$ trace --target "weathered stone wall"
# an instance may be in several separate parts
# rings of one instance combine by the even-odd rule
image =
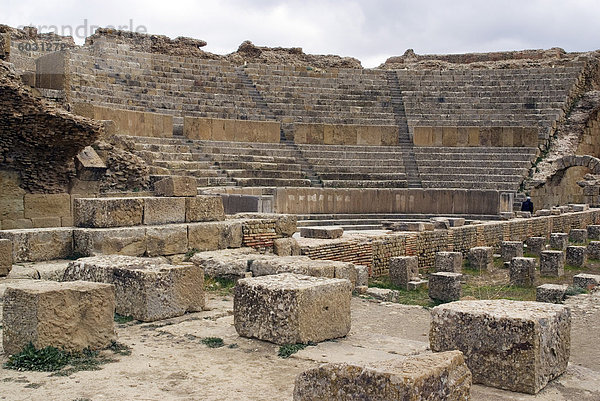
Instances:
[[[185,116],[184,121],[183,132],[185,137],[189,139],[209,140],[218,141],[253,142],[278,143],[280,140],[280,135],[281,123],[272,121],[256,121],[194,117],[189,117]]]
[[[418,256],[419,268],[424,271],[432,271],[434,267],[435,253],[439,251],[449,251],[462,252],[465,257],[472,247],[489,246],[498,250],[502,241],[522,241],[533,236],[549,237],[551,232],[568,232],[572,229],[583,228],[600,221],[600,209],[591,209],[589,211],[506,221],[492,222],[453,228],[446,230],[427,231],[418,233],[404,233],[380,236],[375,236],[370,239],[342,239],[331,242],[307,245],[301,244],[301,253],[315,259],[340,260],[368,266],[373,277],[388,274],[389,270],[389,258],[397,256]]]
[[[439,127],[435,127],[415,126],[413,140],[416,146],[472,147],[538,147],[538,128],[532,127],[453,127],[449,126]]]
[[[440,55],[435,54],[425,55],[418,55],[412,49],[408,49],[402,56],[396,56],[388,58],[379,68],[385,69],[420,68],[444,67],[449,68],[497,68],[501,66],[505,68],[520,68],[526,65],[546,63],[552,63],[554,64],[570,60],[580,53],[566,53],[562,48],[552,48],[547,50],[539,49],[499,52],[454,54]]]
[[[279,213],[303,214],[320,213],[417,213],[440,214],[483,214],[494,215],[499,213],[500,201],[500,195],[498,191],[491,190],[433,189],[341,189],[319,188],[277,188],[275,192],[275,199],[274,210]]]
[[[200,49],[208,44],[205,41],[186,37],[179,37],[172,39],[164,35],[157,35],[105,28],[98,28],[94,34],[86,38],[86,45],[91,45],[98,41],[105,40],[112,40],[119,44],[125,44],[130,45],[131,50],[134,50],[149,53],[153,53],[191,57],[212,58],[210,53],[205,52]]]
[[[554,175],[541,186],[530,190],[530,194],[536,210],[544,208],[571,203],[585,203],[585,199],[584,188],[580,187],[577,182],[583,180],[583,177],[592,171],[586,167],[572,167],[561,171]]]
[[[395,126],[362,125],[324,124],[316,124],[298,123],[294,125],[294,142],[301,144],[351,145],[364,145],[393,146],[398,145],[398,137],[399,127]]]
[[[95,141],[101,133],[101,126],[94,121],[73,115],[35,96],[30,89],[22,85],[20,80],[8,64],[1,62],[0,67],[0,160],[3,169],[17,171],[20,179],[19,186],[28,192],[37,193],[53,193],[66,192],[69,180],[75,173],[73,159],[82,149]]]
[[[149,112],[143,112],[114,108],[110,108],[98,106],[88,103],[77,103],[73,105],[73,112],[79,115],[97,120],[109,120],[114,122],[113,130],[118,134],[136,136],[159,137],[168,138],[173,136],[173,116],[169,115]]]
[[[8,45],[8,52],[4,52],[8,57],[3,59],[12,63],[19,72],[27,72],[33,77],[36,70],[36,59],[53,52],[75,47],[74,39],[70,36],[62,36],[52,33],[38,33],[37,29],[33,27],[26,27],[23,29],[19,29],[0,24],[0,36],[4,37],[4,40],[0,39],[0,59],[2,59],[2,42]],[[33,86],[35,81],[29,83]],[[8,42],[5,38],[9,38]]]

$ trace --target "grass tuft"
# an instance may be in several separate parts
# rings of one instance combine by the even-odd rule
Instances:
[[[219,348],[225,346],[225,344],[222,338],[216,337],[206,337],[201,340],[202,343],[210,348]]]
[[[315,345],[311,343],[307,344],[296,343],[298,344],[286,344],[279,347],[278,356],[285,359],[289,358],[292,355],[304,349],[308,346],[311,345]]]
[[[100,370],[103,364],[117,361],[116,360],[100,353],[100,351],[85,349],[80,352],[69,352],[50,346],[37,350],[31,342],[19,353],[14,355],[10,355],[8,360],[4,365],[5,368],[21,371],[31,371],[54,372],[52,376],[68,376],[73,373],[80,371]],[[129,347],[113,341],[107,349],[112,351],[115,354],[124,355],[128,355],[132,352]]]
[[[114,321],[118,324],[125,324],[130,322],[134,320],[132,316],[125,316],[115,313],[114,317]]]

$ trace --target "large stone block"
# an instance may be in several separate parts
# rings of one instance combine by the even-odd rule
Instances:
[[[150,226],[145,229],[146,246],[146,253],[149,257],[182,254],[188,252],[188,227],[184,224],[177,224],[173,225]]]
[[[22,262],[31,262],[69,258],[73,253],[73,228],[43,228],[41,229],[8,230],[0,231],[0,239],[9,239],[12,243],[12,255],[13,263]]]
[[[571,266],[580,267],[585,267],[587,260],[587,246],[568,246],[566,250],[566,264]]]
[[[392,257],[389,261],[389,274],[391,283],[401,288],[408,289],[408,283],[414,279],[419,277],[418,260],[417,256],[404,256],[400,257]]]
[[[523,242],[519,241],[503,241],[501,244],[501,256],[502,260],[506,262],[510,262],[513,258],[518,257],[523,257]]]
[[[436,252],[435,257],[435,268],[436,272],[447,272],[460,273],[462,270],[463,257],[461,252]]]
[[[535,258],[516,257],[511,260],[509,274],[510,278],[510,282],[512,285],[528,287],[526,286],[532,286],[535,280],[535,269],[537,261]]]
[[[268,255],[260,255],[249,260],[248,265],[248,269],[252,272],[253,276],[258,276],[271,275],[283,273],[292,273],[316,277],[341,278],[349,280],[354,288],[358,280],[358,269],[352,263],[328,260],[314,260],[304,256],[279,257]]]
[[[11,271],[13,258],[12,241],[5,239],[0,239],[0,276],[5,276]]]
[[[586,229],[571,229],[569,233],[569,241],[573,243],[581,244],[585,244],[587,241],[588,237],[588,233]]]
[[[240,221],[231,221],[215,222],[193,223],[188,224],[188,245],[190,249],[195,249],[199,251],[209,251],[228,248],[237,248],[241,247],[242,241],[242,224]]]
[[[537,256],[539,256],[541,252],[545,249],[546,239],[545,237],[530,237],[526,240],[527,252],[528,253]]]
[[[280,238],[274,240],[273,243],[274,253],[279,256],[296,256],[300,255],[301,251],[299,244],[295,238]]]
[[[587,227],[588,235],[588,239],[593,240],[600,240],[600,225],[590,225]]]
[[[198,195],[197,181],[194,177],[182,176],[170,176],[154,183],[155,195],[160,196],[177,197],[181,196],[186,197]]]
[[[342,363],[334,364],[326,364],[308,370],[298,375],[295,382],[293,401],[367,400],[390,401],[396,400],[427,401],[460,401],[469,399],[472,376],[464,361],[462,353],[458,351],[449,351],[441,353],[429,354],[380,362],[372,366],[362,366]]]
[[[202,195],[203,196],[188,197],[185,201],[185,218],[187,222],[224,221],[225,216],[222,197],[217,195],[216,196]]]
[[[350,314],[351,286],[349,280],[323,278],[284,273],[284,274],[242,279],[237,282],[234,292],[234,324],[239,336],[256,338],[279,344],[290,344],[316,342],[342,337],[348,334],[351,324]]]
[[[540,275],[544,276],[557,277],[562,277],[564,274],[565,256],[564,252],[560,251],[542,251],[540,255]]]
[[[587,290],[589,290],[599,285],[600,285],[600,275],[587,274],[581,273],[573,276],[573,286]]]
[[[565,251],[568,245],[568,234],[566,233],[551,233],[550,236],[550,245],[551,249]]]
[[[568,286],[567,285],[549,284],[544,284],[536,287],[536,301],[539,302],[553,303],[560,304],[564,300]]]
[[[186,198],[168,197],[149,197],[143,198],[144,206],[143,225],[157,225],[173,223],[184,223],[186,220]]]
[[[115,255],[82,258],[69,264],[63,276],[63,281],[82,280],[113,284],[115,288],[116,304],[116,312],[124,316],[130,316],[141,321],[154,321],[183,315],[184,313],[201,311],[205,304],[204,287],[204,275],[203,270],[193,264],[181,265],[170,265],[162,263],[158,260]]]
[[[238,248],[236,249],[227,249],[214,251],[198,252],[191,259],[192,262],[204,270],[205,275],[212,277],[221,277],[231,279],[235,279],[244,278],[249,270],[249,262],[258,256],[260,256],[257,251],[252,248]]]
[[[468,254],[469,268],[476,270],[493,270],[493,247],[475,247],[471,248]]]
[[[74,200],[74,223],[76,227],[98,228],[127,227],[139,225],[143,224],[144,208],[144,200],[141,198],[78,198]]]
[[[587,254],[589,259],[600,259],[600,241],[597,241],[593,240],[595,241],[590,241],[590,242],[587,246]]]
[[[432,309],[432,320],[430,332],[430,343],[432,351],[437,352],[452,350],[459,350],[463,352],[467,364],[473,375],[473,382],[508,390],[534,394],[540,391],[551,380],[557,377],[566,370],[570,354],[570,337],[571,319],[569,309],[565,306],[542,303],[504,300],[487,300],[483,301],[460,301],[441,305]]]
[[[147,248],[146,235],[146,227],[127,227],[125,228],[110,228],[96,229],[82,228],[73,230],[74,253],[80,256],[88,256],[117,254],[131,256],[143,256],[146,252]]]
[[[444,302],[450,302],[459,300],[462,294],[461,279],[463,274],[450,272],[438,272],[436,273],[432,273],[429,277],[428,290],[428,294],[431,299]]]
[[[28,194],[30,193],[24,195],[23,201],[24,203],[24,218],[62,217],[71,216],[71,199],[69,193],[49,194]]]
[[[3,347],[6,355],[18,353],[30,342],[38,349],[50,346],[71,351],[81,351],[86,348],[99,349],[106,347],[116,338],[114,327],[115,296],[113,286],[106,284],[83,282],[59,283],[51,281],[25,281],[13,287],[9,286],[4,293],[3,316],[2,322],[3,330]]]
[[[300,236],[307,238],[332,239],[339,238],[342,236],[344,231],[342,227],[332,226],[325,226],[319,227],[314,226],[310,227],[300,227]]]

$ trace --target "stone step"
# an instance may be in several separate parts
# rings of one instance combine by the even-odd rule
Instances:
[[[236,184],[238,186],[261,187],[306,187],[311,186],[311,181],[308,179],[292,179],[270,178],[237,178],[233,177],[232,179]]]
[[[410,170],[406,167],[396,163],[395,165],[387,166],[354,166],[338,165],[340,166],[334,164],[330,165],[314,165],[314,170],[320,174],[335,173],[346,173],[369,174],[373,174],[398,173],[402,173],[407,170]]]
[[[519,188],[519,183],[501,182],[497,183],[493,182],[481,182],[459,181],[447,182],[449,181],[437,181],[429,180],[427,176],[423,178],[422,183],[423,188],[451,188],[474,189],[490,189],[504,191],[516,192]]]
[[[342,166],[346,168],[354,166],[362,166],[366,167],[370,166],[377,167],[394,167],[398,166],[400,169],[403,165],[403,161],[401,158],[395,159],[374,159],[370,158],[366,159],[343,159],[321,158],[316,158],[308,157],[305,159],[317,169],[321,166]]]
[[[327,173],[319,172],[318,174],[324,182],[335,180],[342,181],[385,181],[389,180],[400,181],[406,181],[406,174],[404,173],[389,172],[385,173],[340,173]]]
[[[407,180],[372,180],[368,181],[354,180],[323,180],[323,186],[331,188],[407,188]]]
[[[218,162],[216,163],[220,169],[231,170],[250,170],[257,171],[255,170],[268,171],[301,171],[301,165],[296,163],[295,164],[283,163],[250,162]]]
[[[190,161],[168,160],[155,160],[151,163],[155,166],[171,169],[183,169],[190,170],[209,169],[213,165],[211,162],[203,161]]]
[[[226,170],[227,175],[233,178],[254,178],[277,179],[303,179],[306,175],[301,171],[290,171],[268,170]]]
[[[292,157],[267,156],[247,155],[220,154],[207,154],[207,157],[214,161],[220,163],[218,164],[231,162],[233,163],[237,162],[244,163],[265,163],[288,164],[297,164],[296,158]]]

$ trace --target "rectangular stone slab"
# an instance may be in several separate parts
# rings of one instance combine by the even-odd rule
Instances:
[[[70,263],[62,279],[66,281],[75,280],[82,280],[109,283],[115,285],[116,303],[116,312],[124,316],[132,316],[135,320],[146,321],[154,321],[183,315],[184,313],[201,311],[205,304],[204,287],[204,275],[202,269],[192,264],[184,265],[170,265],[162,263],[155,259],[130,257],[118,255],[108,255],[80,259]]]
[[[185,199],[185,216],[186,222],[222,221],[225,219],[225,216],[222,197],[218,195],[210,196],[212,195],[201,195],[203,196],[190,197]]]
[[[43,261],[57,259],[64,259],[70,257],[73,252],[73,228],[42,228],[40,229],[6,230],[0,230],[0,238],[12,241],[12,253],[13,263]]]
[[[340,238],[343,234],[344,231],[342,227],[333,226],[329,227],[300,227],[300,233],[301,237],[307,238],[330,239]]]
[[[452,350],[461,350],[473,375],[473,382],[512,391],[536,394],[551,380],[557,377],[566,370],[570,354],[570,337],[571,319],[569,309],[564,306],[545,303],[503,300],[488,300],[484,301],[460,301],[438,306],[432,309],[432,320],[429,339],[432,351],[437,352]]]
[[[350,316],[351,286],[349,280],[314,277],[286,273],[282,274],[242,279],[237,282],[234,292],[234,324],[239,336],[255,338],[279,344],[290,344],[316,342],[342,337],[348,334],[351,325]]]
[[[30,342],[38,349],[50,346],[71,351],[81,351],[86,348],[99,349],[107,347],[116,337],[114,325],[115,295],[113,285],[78,281],[67,283],[59,283],[51,281],[26,281],[7,288],[4,294],[3,315],[2,323],[3,329],[3,347],[6,355],[19,353]]]
[[[143,223],[144,209],[144,200],[141,198],[79,198],[74,200],[73,210],[74,224],[77,227],[98,228],[125,227],[140,225]]]
[[[469,399],[472,380],[471,374],[464,361],[462,353],[458,351],[451,351],[441,353],[421,355],[407,358],[400,358],[364,366],[342,363],[331,363],[307,370],[296,377],[293,401],[367,400],[390,401],[400,400],[423,401],[456,401]]]

